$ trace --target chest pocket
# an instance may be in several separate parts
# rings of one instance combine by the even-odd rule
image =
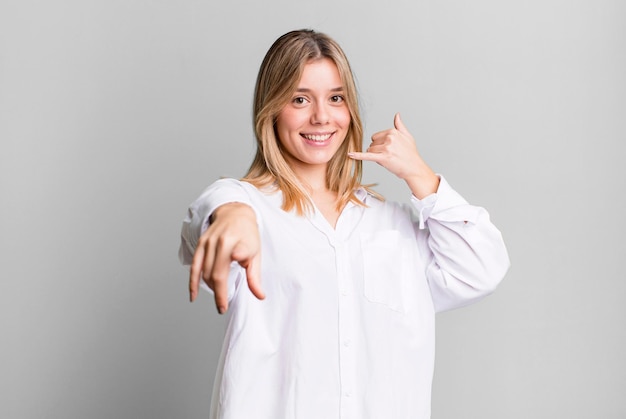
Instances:
[[[406,313],[407,307],[406,303],[408,298],[407,276],[408,264],[410,256],[410,240],[402,237],[396,230],[385,230],[372,233],[361,233],[361,242],[363,262],[364,296],[370,302],[384,305],[393,310],[402,313]]]

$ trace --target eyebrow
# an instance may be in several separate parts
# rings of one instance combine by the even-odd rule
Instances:
[[[302,92],[307,93],[312,91],[311,89],[307,88],[298,88],[297,87],[296,92]],[[342,87],[336,87],[331,89],[330,88],[330,92],[340,92],[344,91],[344,88]]]

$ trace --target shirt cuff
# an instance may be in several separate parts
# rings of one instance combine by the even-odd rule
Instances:
[[[420,200],[412,194],[411,198],[411,202],[418,213],[419,225],[419,229],[424,229],[428,219],[434,216],[438,213],[461,205],[467,205],[467,201],[451,187],[447,181],[442,175],[438,174],[440,181],[438,188],[436,192],[427,196]]]

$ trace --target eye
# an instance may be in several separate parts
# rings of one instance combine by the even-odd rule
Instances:
[[[292,103],[296,105],[303,105],[307,103],[307,99],[305,97],[299,96],[292,99]]]
[[[333,103],[340,103],[344,102],[345,99],[344,98],[342,95],[333,95],[335,96],[331,96],[330,101]]]

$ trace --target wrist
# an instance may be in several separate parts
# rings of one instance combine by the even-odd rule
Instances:
[[[250,217],[254,220],[256,217],[254,210],[248,205],[244,203],[238,202],[230,202],[219,206],[214,210],[209,219],[211,223],[215,221],[218,217],[234,216],[239,217]]]
[[[440,178],[433,172],[429,169],[429,173],[422,175],[418,175],[406,178],[405,180],[412,193],[416,198],[421,200],[428,196],[437,192],[440,182]]]

